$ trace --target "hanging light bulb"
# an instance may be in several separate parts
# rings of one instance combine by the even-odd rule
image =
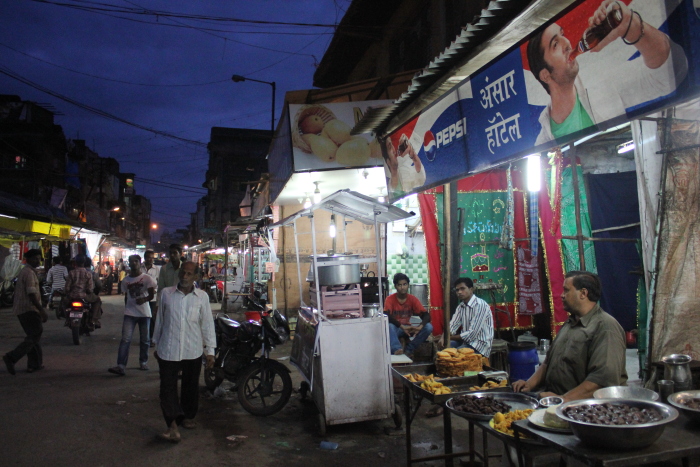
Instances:
[[[335,216],[333,213],[331,216],[331,221],[329,229],[329,235],[331,238],[335,238],[336,236],[336,229]]]
[[[539,192],[541,184],[541,179],[540,154],[534,154],[526,156],[527,162],[527,183],[528,191],[533,192]]]
[[[312,205],[310,198],[307,196],[303,205],[304,209],[307,209],[311,207]]]
[[[319,181],[314,181],[316,182],[312,182],[316,185],[315,191],[314,189],[313,200],[314,204],[318,204],[321,200],[321,193],[318,187]]]
[[[379,187],[380,194],[379,195],[377,199],[378,199],[378,202],[383,203],[386,201],[385,197],[383,193],[383,191],[384,187]]]

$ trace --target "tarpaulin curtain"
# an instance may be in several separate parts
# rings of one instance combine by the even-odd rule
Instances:
[[[564,167],[561,176],[561,232],[563,236],[577,236],[577,228],[573,175],[570,164],[572,159],[566,158],[565,165],[568,160],[569,165]],[[577,240],[569,240],[563,239],[562,248],[566,272],[584,269],[590,272],[597,273],[596,259],[593,242],[589,241],[583,241],[585,268],[581,267],[579,255],[579,246]],[[591,224],[582,168],[578,160],[576,165],[580,206],[580,222],[582,236],[591,237]]]
[[[700,322],[697,311],[700,307],[700,177],[700,149],[694,148],[681,151],[673,151],[667,154],[668,160],[665,191],[665,204],[661,234],[661,247],[658,253],[659,271],[656,287],[653,315],[652,361],[659,361],[662,356],[673,353],[687,353],[695,360],[700,359]],[[670,130],[672,147],[685,147],[700,144],[700,122],[675,120]]]
[[[637,302],[638,284],[642,269],[642,262],[635,243],[597,241],[595,245],[595,252],[598,259],[598,273],[602,282],[602,294],[600,304],[603,309],[617,319],[626,332],[637,328]],[[640,239],[639,221],[639,206],[636,188],[636,172],[622,172],[605,174],[591,174],[587,176],[590,200],[591,223],[594,230],[625,227],[596,233],[595,238],[619,238]]]
[[[442,335],[444,327],[444,298],[442,282],[440,251],[440,241],[437,221],[436,198],[434,194],[429,194],[419,193],[417,196],[420,207],[420,213],[425,237],[426,251],[428,262],[429,284],[429,297],[431,320],[434,335]]]

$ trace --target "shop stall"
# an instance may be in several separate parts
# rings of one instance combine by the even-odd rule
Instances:
[[[292,226],[297,250],[297,266],[301,303],[290,362],[297,367],[304,378],[302,391],[304,395],[309,391],[318,409],[321,432],[325,434],[326,426],[395,416],[395,422],[400,425],[400,410],[394,403],[387,317],[382,312],[383,292],[380,286],[378,311],[363,313],[360,274],[362,264],[375,263],[381,278],[383,269],[380,244],[380,224],[409,217],[409,213],[353,191],[341,190],[329,196],[311,207],[298,212],[275,224],[271,228]],[[346,243],[345,226],[350,219],[374,227],[376,248],[374,257],[365,257],[350,252],[353,248]],[[311,234],[312,248],[308,306],[304,301],[298,243],[298,235]],[[316,243],[322,229],[333,238],[333,248],[325,254],[318,254]],[[330,228],[321,229],[313,215],[320,209],[332,212]],[[310,220],[310,232],[299,232],[298,221],[304,218]],[[343,238],[342,254],[335,251],[335,229]]]

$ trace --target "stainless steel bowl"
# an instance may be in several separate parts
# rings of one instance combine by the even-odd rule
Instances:
[[[668,403],[679,410],[694,421],[700,423],[700,410],[690,408],[680,401],[695,398],[700,398],[700,390],[688,390],[671,394],[668,398]]]
[[[558,396],[548,396],[550,397],[545,397],[539,400],[539,406],[543,408],[546,408],[559,405],[563,403],[563,398]]]
[[[655,391],[641,387],[619,386],[610,386],[612,387],[602,388],[597,390],[593,393],[593,397],[597,399],[635,399],[655,401],[659,401],[659,395]]]
[[[564,403],[556,408],[556,414],[568,422],[573,432],[583,443],[593,448],[626,449],[634,449],[646,447],[654,443],[661,435],[666,425],[677,419],[679,414],[676,409],[667,405],[657,402],[634,399],[586,399]],[[625,404],[631,407],[646,408],[654,408],[663,416],[662,420],[656,422],[634,425],[602,425],[578,421],[567,416],[564,411],[570,407],[586,405],[601,405],[606,403],[619,404]]]

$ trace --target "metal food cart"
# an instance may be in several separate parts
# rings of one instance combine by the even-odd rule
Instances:
[[[394,401],[388,326],[388,318],[382,313],[383,295],[380,287],[379,298],[379,312],[370,316],[348,317],[344,319],[331,319],[332,313],[325,313],[319,268],[339,265],[335,255],[318,255],[316,245],[317,235],[313,212],[322,209],[342,217],[338,231],[343,234],[344,252],[348,251],[345,228],[347,218],[375,227],[376,256],[365,259],[353,254],[341,262],[343,267],[368,263],[376,263],[378,274],[381,278],[383,267],[381,257],[379,225],[412,216],[407,212],[350,190],[340,190],[313,206],[288,217],[269,227],[293,226],[301,304],[290,360],[299,370],[306,382],[302,384],[302,397],[310,390],[312,399],[319,410],[320,434],[325,434],[327,425],[332,425],[393,417],[398,428],[401,424],[401,411]],[[304,234],[312,234],[312,278],[320,278],[313,291],[315,306],[305,304],[303,298],[298,236]],[[297,221],[304,217],[309,218],[311,227],[310,232],[298,232]]]

